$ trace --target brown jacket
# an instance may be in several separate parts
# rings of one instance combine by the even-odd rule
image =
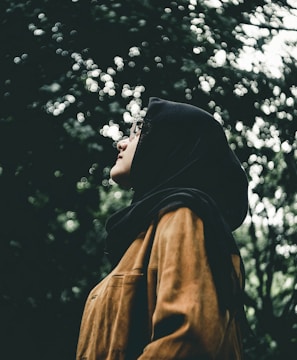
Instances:
[[[119,263],[109,275],[92,290],[86,303],[82,320],[77,352],[77,360],[154,360],[185,359],[189,360],[210,359],[242,359],[239,328],[234,319],[230,319],[228,311],[224,316],[219,312],[216,292],[206,254],[204,240],[203,222],[188,208],[181,208],[165,214],[160,219],[154,236],[152,236],[153,226],[145,233],[139,235],[137,239],[132,243]],[[233,256],[233,261],[239,275],[239,256]]]

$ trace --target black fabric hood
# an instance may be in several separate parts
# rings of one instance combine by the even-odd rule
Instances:
[[[197,107],[188,104],[174,102],[152,97],[150,99],[139,142],[131,167],[131,180],[134,191],[134,197],[133,202],[137,202],[142,198],[161,190],[171,188],[187,188],[196,189],[206,193],[215,201],[232,230],[240,226],[246,216],[248,207],[248,182],[245,172],[236,156],[229,145],[222,127],[209,113]]]

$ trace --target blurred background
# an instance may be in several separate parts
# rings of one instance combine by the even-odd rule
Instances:
[[[254,336],[246,341],[246,359],[296,359],[297,333],[296,257],[297,251],[297,47],[297,0],[178,0],[174,1],[146,0],[1,0],[0,9],[0,215],[0,319],[1,359],[66,360],[74,359],[81,316],[88,291],[109,271],[109,264],[104,255],[105,221],[110,214],[129,203],[132,193],[122,191],[109,180],[109,170],[115,158],[116,150],[114,144],[127,130],[131,121],[144,113],[150,96],[191,103],[211,112],[224,126],[232,147],[242,162],[250,181],[250,212],[244,224],[235,234],[246,266],[246,311]]]

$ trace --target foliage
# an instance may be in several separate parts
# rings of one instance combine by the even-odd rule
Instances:
[[[1,259],[1,325],[3,345],[2,353],[13,359],[28,357],[35,359],[72,359],[74,355],[82,308],[89,289],[109,270],[108,263],[104,256],[104,225],[109,214],[129,202],[130,195],[110,185],[108,173],[116,152],[112,145],[125,130],[130,120],[143,114],[150,95],[195,104],[211,112],[224,125],[234,149],[246,168],[250,181],[250,214],[244,226],[236,234],[245,260],[247,275],[247,311],[255,336],[247,342],[247,359],[288,359],[289,350],[296,350],[296,252],[297,214],[296,83],[296,60],[289,44],[279,69],[272,69],[262,55],[274,37],[284,33],[285,15],[297,11],[293,1],[244,0],[201,1],[113,0],[108,2],[97,0],[27,0],[2,0],[0,7],[1,71],[0,75],[1,109],[0,123]],[[246,62],[242,60],[247,51],[253,55]]]

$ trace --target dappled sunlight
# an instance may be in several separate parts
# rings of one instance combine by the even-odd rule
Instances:
[[[281,255],[285,257],[285,258],[289,258],[292,255],[296,255],[297,253],[297,245],[295,244],[292,245],[286,244],[283,245],[279,244],[276,247],[276,252]],[[290,284],[291,287],[292,283],[293,279],[291,279]]]
[[[70,233],[74,232],[75,231],[79,228],[80,225],[75,212],[73,211],[68,211],[66,212],[60,213],[57,217],[58,222],[59,222],[63,229]]]
[[[103,126],[104,127],[100,130],[100,134],[106,137],[112,138],[115,141],[117,141],[121,139],[123,135],[123,133],[119,130],[119,126],[118,124],[114,124],[113,121],[110,121],[108,125],[107,124]]]

